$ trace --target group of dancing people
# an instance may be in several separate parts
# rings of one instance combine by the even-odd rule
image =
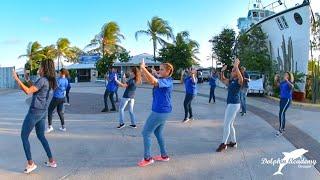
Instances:
[[[158,71],[153,68],[150,72],[146,65],[143,59],[140,64],[140,68],[134,67],[130,69],[128,78],[124,75],[119,81],[115,68],[111,68],[111,70],[107,77],[108,81],[104,95],[105,106],[103,112],[109,112],[107,100],[109,97],[112,107],[109,111],[116,111],[116,107],[113,96],[119,87],[125,88],[125,90],[119,106],[119,124],[118,129],[125,128],[124,117],[124,110],[128,106],[131,121],[130,128],[137,128],[136,119],[134,112],[135,94],[138,85],[142,83],[142,79],[153,86],[152,93],[152,110],[145,123],[142,132],[144,148],[144,156],[142,160],[138,162],[138,166],[142,167],[147,166],[157,161],[170,161],[165,144],[163,133],[167,119],[169,118],[173,108],[172,105],[173,80],[172,75],[174,71],[174,67],[169,63],[162,63]],[[59,78],[57,80],[53,60],[48,59],[41,62],[38,72],[41,77],[28,87],[21,81],[14,71],[13,76],[20,88],[27,94],[33,94],[31,104],[22,126],[21,137],[27,161],[27,165],[24,172],[28,174],[38,167],[32,159],[28,137],[35,126],[36,134],[47,154],[49,160],[44,164],[49,167],[56,168],[57,164],[53,157],[47,140],[45,136],[45,121],[48,112],[48,120],[49,124],[47,132],[52,132],[52,113],[54,108],[57,107],[62,126],[60,130],[65,131],[64,121],[62,108],[64,101],[64,92],[68,89],[67,70],[61,69]],[[241,115],[245,115],[246,111],[245,102],[241,102],[245,99],[247,89],[249,78],[245,72],[245,68],[240,68],[240,60],[235,58],[229,79],[225,77],[226,65],[221,69],[220,75],[214,70],[209,81],[210,89],[209,103],[216,102],[215,91],[218,77],[227,87],[227,105],[225,111],[224,120],[223,135],[221,143],[216,150],[218,152],[224,151],[229,147],[237,147],[236,132],[235,133],[234,123],[237,113],[242,109]],[[280,95],[279,130],[276,135],[279,136],[285,131],[285,113],[291,103],[293,84],[293,77],[291,73],[287,71],[282,82],[278,74],[275,78],[275,83],[280,89]],[[184,102],[185,116],[182,122],[184,123],[194,119],[191,104],[197,93],[197,86],[196,69],[191,68],[181,72],[182,82],[184,83],[186,93]],[[153,133],[156,137],[160,150],[160,154],[156,156],[151,156],[151,136]],[[47,105],[50,90],[55,91],[48,110]]]

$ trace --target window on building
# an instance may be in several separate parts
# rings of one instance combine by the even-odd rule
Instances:
[[[285,28],[289,28],[288,24],[284,16],[281,16],[282,24],[283,24]]]
[[[258,17],[258,13],[257,12],[253,12],[253,17]]]
[[[276,21],[281,31],[282,29],[283,31],[284,27],[280,19],[281,18],[276,18]]]

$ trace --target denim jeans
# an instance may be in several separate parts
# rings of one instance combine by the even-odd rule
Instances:
[[[185,118],[185,119],[188,118],[188,114],[189,114],[189,118],[192,118],[193,116],[192,110],[191,103],[195,96],[194,94],[190,94],[186,93],[184,101]]]
[[[212,98],[215,103],[215,89],[216,87],[215,86],[211,86],[210,89],[209,104],[211,101]]]
[[[244,88],[240,90],[240,97],[241,111],[242,113],[246,113],[246,98],[248,89],[246,88]]]
[[[31,152],[30,149],[29,136],[35,126],[35,128],[37,137],[40,141],[47,154],[48,158],[52,158],[52,156],[50,148],[47,140],[45,136],[45,121],[47,113],[46,110],[32,110],[30,109],[24,120],[22,127],[21,133],[21,137],[23,144],[24,149],[27,160],[32,160]]]
[[[129,106],[129,112],[132,126],[133,125],[137,124],[136,123],[136,121],[135,116],[133,110],[135,100],[132,98],[122,98],[121,101],[119,109],[120,115],[120,121],[119,119],[120,124],[123,124],[124,122],[124,111],[127,105]]]
[[[280,104],[279,119],[279,130],[281,130],[285,129],[285,127],[286,119],[285,114],[291,103],[291,99],[285,98],[281,98],[280,100]]]
[[[62,126],[64,126],[64,108],[63,110],[64,106],[65,98],[57,98],[53,97],[49,105],[48,110],[48,123],[50,127],[52,124],[52,118],[54,109],[57,108],[57,112],[59,116],[61,123]]]
[[[144,144],[144,158],[147,159],[151,158],[151,135],[153,132],[156,137],[160,148],[160,152],[162,156],[167,156],[166,148],[165,146],[165,142],[163,138],[163,131],[165,124],[165,123],[168,118],[170,114],[171,113],[160,113],[152,112],[147,119],[142,132]]]
[[[112,109],[116,109],[115,105],[114,96],[115,92],[111,92],[106,89],[104,95],[104,101],[105,109],[109,110],[107,102],[108,97],[109,97],[112,105]]]

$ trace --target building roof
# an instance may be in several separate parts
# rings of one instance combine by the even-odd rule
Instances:
[[[155,62],[153,56],[147,53],[142,53],[144,54],[135,55],[137,56],[132,56],[129,61],[130,62],[120,62],[118,59],[114,64],[114,66],[139,66],[139,63],[140,65],[142,59],[144,59],[146,65],[149,66],[158,66],[162,63],[158,61]]]
[[[95,67],[96,69],[95,64],[89,64],[75,63],[76,64],[72,64],[66,67],[66,69],[95,69]]]

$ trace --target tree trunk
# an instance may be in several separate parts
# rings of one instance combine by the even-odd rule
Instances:
[[[154,62],[156,62],[156,41],[157,40],[153,39],[153,52]]]

